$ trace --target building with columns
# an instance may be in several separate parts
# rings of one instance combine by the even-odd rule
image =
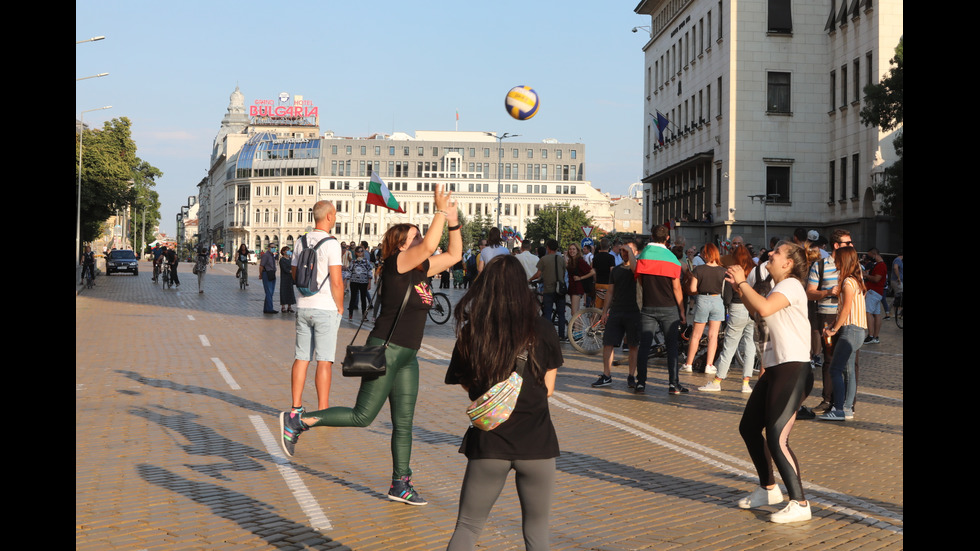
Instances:
[[[768,236],[786,235],[799,225],[826,234],[834,227],[848,228],[863,247],[876,244],[884,250],[901,247],[901,229],[890,226],[890,217],[878,214],[880,200],[872,188],[881,181],[884,169],[897,159],[891,142],[900,130],[886,132],[862,125],[859,114],[865,103],[863,87],[880,82],[903,32],[903,3],[898,0],[825,0],[810,2],[783,0],[641,0],[634,9],[636,14],[649,17],[649,39],[644,46],[644,227],[689,218],[699,233],[714,242],[739,233],[758,245]]]
[[[377,243],[390,225],[403,222],[416,223],[424,230],[431,219],[432,193],[437,183],[453,191],[467,220],[479,215],[496,222],[499,210],[499,223],[525,234],[527,220],[535,217],[541,208],[554,203],[567,203],[591,214],[602,229],[612,230],[615,223],[610,197],[593,188],[586,176],[585,145],[580,143],[563,143],[550,139],[535,143],[500,140],[492,132],[416,131],[414,135],[399,132],[361,137],[341,137],[328,130],[321,135],[317,108],[300,96],[282,95],[276,100],[257,100],[246,109],[244,94],[236,87],[214,143],[209,174],[199,185],[200,210],[197,214],[201,239],[211,240],[232,251],[244,242],[253,251],[271,244],[290,245],[313,226],[312,207],[319,200],[331,200],[338,209],[335,233],[339,240]],[[406,212],[398,213],[365,204],[371,172],[376,170]]]

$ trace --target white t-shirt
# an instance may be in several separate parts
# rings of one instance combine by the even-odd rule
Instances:
[[[790,305],[764,318],[771,335],[763,351],[763,363],[768,367],[788,362],[810,362],[810,337],[811,329],[808,321],[806,292],[802,284],[796,278],[788,277],[774,286],[770,294],[781,293],[788,299]]]
[[[305,296],[301,293],[296,294],[298,308],[316,309],[332,311],[337,311],[337,307],[332,294],[328,274],[324,272],[329,266],[342,265],[341,247],[338,240],[332,238],[317,250],[317,272],[314,276],[318,282],[323,282],[318,293],[312,296]],[[307,245],[313,248],[320,240],[330,236],[327,232],[320,230],[314,230],[306,234]],[[297,266],[299,256],[303,248],[302,240],[296,240],[291,262],[291,266]]]
[[[510,251],[505,246],[501,245],[502,246],[492,247],[488,246],[483,249],[480,253],[480,258],[484,264],[484,268],[488,262],[497,256],[503,255],[510,254]]]

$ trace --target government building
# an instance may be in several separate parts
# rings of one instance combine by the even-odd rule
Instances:
[[[454,192],[465,219],[472,220],[479,215],[496,226],[499,199],[499,224],[525,234],[527,221],[549,204],[566,203],[588,212],[600,228],[613,230],[617,211],[609,196],[593,188],[585,173],[585,144],[568,144],[549,139],[539,142],[515,142],[500,140],[491,132],[416,131],[414,136],[399,132],[361,137],[340,137],[329,131],[320,135],[318,109],[300,96],[281,94],[279,98],[255,100],[247,109],[243,93],[236,87],[214,143],[208,176],[198,184],[200,204],[198,215],[199,238],[220,244],[229,252],[244,242],[252,251],[273,244],[290,246],[314,226],[312,207],[318,200],[329,200],[337,207],[337,223],[333,233],[338,239],[376,244],[390,225],[405,222],[417,224],[425,231],[432,217],[432,193],[437,183]],[[406,213],[365,205],[372,170],[378,173]]]
[[[641,0],[633,12],[648,17],[649,25],[635,28],[650,33],[644,48],[644,138],[643,181],[644,228],[675,220],[688,241],[715,242],[739,234],[758,246],[768,237],[789,235],[797,225],[826,234],[839,226],[850,230],[860,249],[877,244],[884,252],[901,247],[901,228],[891,227],[890,217],[879,215],[880,200],[872,186],[882,182],[885,168],[898,158],[891,143],[901,128],[888,132],[861,124],[860,111],[866,105],[864,86],[878,83],[886,73],[903,32],[903,3],[899,0]]]

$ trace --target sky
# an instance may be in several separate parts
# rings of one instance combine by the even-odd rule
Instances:
[[[76,79],[107,72],[108,76],[76,81],[76,120],[82,112],[108,105],[113,108],[84,113],[84,123],[95,129],[111,118],[129,117],[138,156],[164,172],[155,185],[161,199],[161,230],[174,236],[179,209],[197,192],[196,184],[207,174],[213,141],[237,84],[249,106],[257,99],[274,99],[282,92],[302,96],[319,108],[321,134],[329,130],[340,136],[362,137],[370,134],[454,129],[459,111],[458,130],[520,134],[518,141],[537,142],[549,138],[586,145],[586,178],[602,191],[621,196],[642,173],[643,89],[643,47],[649,35],[643,30],[632,34],[632,27],[650,24],[649,17],[633,13],[637,0],[557,0],[473,2],[411,1],[296,1],[292,3],[212,0],[155,2],[106,0],[76,0],[76,42],[101,35],[106,39],[76,45]],[[515,121],[502,105],[508,89],[525,84],[537,90],[541,104],[534,119]]]

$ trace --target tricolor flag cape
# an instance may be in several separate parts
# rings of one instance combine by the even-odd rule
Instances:
[[[675,255],[668,249],[665,246],[651,243],[646,246],[641,252],[637,260],[637,265],[636,274],[654,275],[672,278],[680,278],[681,272],[681,266]]]
[[[374,170],[372,172],[368,190],[368,194],[366,204],[384,207],[397,212],[404,213],[405,211],[398,203],[382,180]]]

